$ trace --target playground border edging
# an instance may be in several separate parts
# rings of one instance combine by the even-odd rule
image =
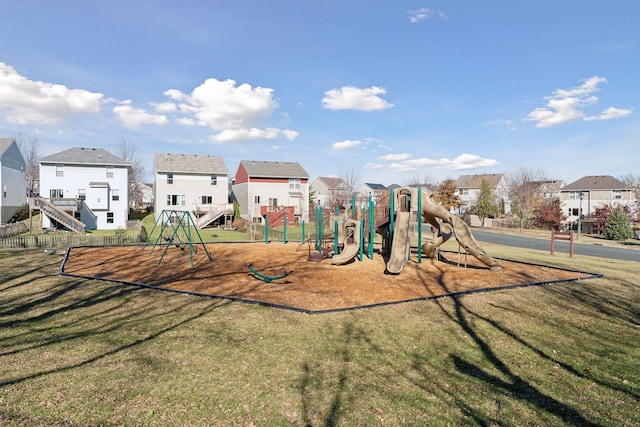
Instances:
[[[138,287],[195,296],[212,298],[281,309],[307,314],[324,314],[380,307],[405,303],[433,300],[447,297],[452,298],[469,294],[489,292],[535,286],[542,286],[567,282],[573,282],[604,277],[604,274],[583,271],[522,261],[517,261],[504,258],[495,258],[497,259],[527,265],[558,269],[564,271],[579,273],[588,276],[568,279],[561,279],[538,282],[530,282],[469,290],[459,291],[436,295],[412,298],[404,300],[392,301],[341,308],[317,310],[313,310],[256,300],[189,291],[185,291],[116,279],[101,277],[79,275],[65,272],[64,266],[72,249],[86,246],[69,247],[66,251],[57,273],[62,276],[98,280]]]

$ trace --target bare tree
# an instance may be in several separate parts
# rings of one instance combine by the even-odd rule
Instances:
[[[342,179],[347,186],[349,187],[350,191],[355,191],[359,184],[360,176],[360,172],[352,167],[344,170],[340,170],[338,175],[340,179]]]
[[[543,172],[526,167],[520,167],[515,171],[505,174],[506,191],[511,204],[511,211],[519,217],[520,225],[520,229],[522,230],[527,220],[541,203],[543,199],[540,189],[543,184],[548,181]]]
[[[457,194],[455,194],[456,188],[456,182],[452,179],[446,179],[439,184],[436,190],[435,195],[435,199],[443,206],[449,211],[459,208],[462,204],[461,200]]]
[[[26,164],[25,174],[30,195],[34,195],[39,193],[39,153],[40,143],[37,135],[33,133],[27,133],[19,131],[21,132],[16,132],[14,137],[23,156]]]
[[[413,187],[425,187],[431,191],[435,191],[437,189],[438,185],[435,180],[431,176],[425,175],[422,177],[418,174],[412,176],[408,176],[405,180],[405,185]]]
[[[140,186],[144,171],[144,167],[141,161],[137,157],[137,147],[133,141],[129,138],[122,136],[118,148],[118,156],[123,160],[129,164],[129,202],[132,207],[137,208],[142,205],[142,193]]]

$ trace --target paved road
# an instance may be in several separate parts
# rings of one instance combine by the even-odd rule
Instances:
[[[483,231],[475,229],[472,232],[474,237],[480,242],[484,242],[509,246],[541,250],[550,251],[550,239],[541,239],[514,235]],[[574,243],[574,253],[576,254],[603,258],[633,261],[640,261],[640,250],[634,249],[628,249],[610,246],[603,246],[591,244]],[[569,242],[559,241],[555,241],[555,252],[569,253]]]

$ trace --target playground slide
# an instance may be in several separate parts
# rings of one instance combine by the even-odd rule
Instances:
[[[344,246],[342,251],[332,257],[332,265],[341,265],[349,262],[359,254],[360,246],[360,222],[352,219],[347,219],[342,222],[341,226],[339,226],[339,234],[342,234],[344,242]],[[352,228],[352,240],[350,243],[346,236],[348,235],[347,228]]]
[[[422,246],[423,252],[429,257],[433,257],[436,249],[453,235],[461,246],[470,254],[495,271],[504,268],[497,260],[486,254],[472,235],[470,230],[466,223],[456,216],[451,214],[439,204],[433,200],[433,195],[423,191],[422,196],[423,201],[422,212],[424,219],[433,226],[437,231],[432,242],[425,242]]]
[[[496,271],[502,269],[503,267],[497,260],[490,256],[480,247],[478,243],[472,235],[470,230],[466,223],[455,215],[452,215],[454,234],[456,239],[466,251],[486,265],[492,270]]]
[[[410,247],[409,225],[411,216],[410,212],[397,211],[395,220],[392,240],[391,251],[387,265],[387,271],[392,274],[399,274],[406,264],[409,257]]]

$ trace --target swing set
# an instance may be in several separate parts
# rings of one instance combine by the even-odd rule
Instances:
[[[188,211],[167,210],[163,210],[156,221],[143,246],[143,250],[148,246],[156,228],[159,228],[159,233],[152,246],[149,256],[152,255],[157,246],[164,246],[164,250],[157,264],[160,265],[169,247],[173,245],[184,251],[188,246],[190,263],[191,267],[194,267],[193,254],[197,252],[198,247],[201,246],[211,263],[213,259],[202,239],[197,227],[192,217]],[[164,234],[169,229],[170,235]]]

